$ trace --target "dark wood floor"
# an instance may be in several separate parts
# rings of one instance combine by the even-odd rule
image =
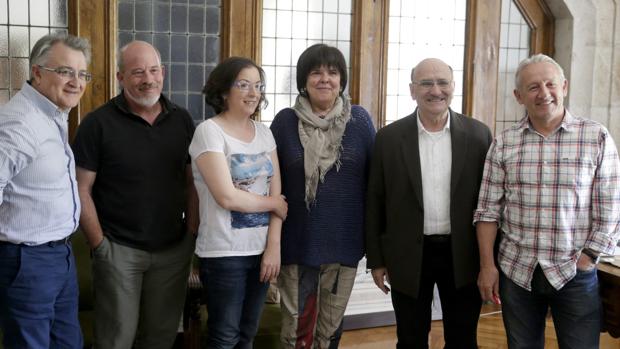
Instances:
[[[395,326],[389,326],[369,329],[346,331],[344,334],[340,344],[340,349],[382,349],[395,348],[396,342]],[[484,305],[478,328],[478,343],[480,349],[507,349],[506,339],[501,316],[498,308],[488,305]],[[430,349],[436,349],[443,348],[443,330],[441,321],[433,321],[430,339]],[[557,349],[558,347],[552,321],[549,317],[547,321],[545,349]],[[620,349],[620,339],[614,339],[606,333],[601,335],[601,340],[600,349]]]

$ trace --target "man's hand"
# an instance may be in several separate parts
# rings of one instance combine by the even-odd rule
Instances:
[[[502,304],[499,295],[499,274],[497,268],[494,266],[487,267],[481,268],[479,274],[477,284],[483,301],[491,301],[496,304]]]
[[[596,265],[589,256],[584,253],[581,253],[579,258],[577,262],[577,269],[583,271],[589,271],[595,268],[597,266]]]
[[[386,285],[390,283],[389,278],[389,276],[386,268],[384,267],[380,267],[382,268],[378,268],[372,269],[371,273],[375,284],[384,294],[388,294],[390,290],[390,288]]]
[[[97,248],[103,243],[104,237],[102,234],[101,236],[97,236],[95,240],[93,241],[91,241],[87,239],[88,244],[91,250],[95,250]]]

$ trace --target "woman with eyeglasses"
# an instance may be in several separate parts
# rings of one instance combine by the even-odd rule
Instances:
[[[200,223],[196,245],[196,253],[200,258],[200,278],[206,290],[206,299],[208,314],[208,329],[207,348],[251,348],[258,325],[269,283],[277,277],[280,269],[280,233],[282,222],[287,214],[287,204],[282,195],[279,168],[275,142],[269,128],[251,119],[266,102],[264,95],[264,71],[248,58],[231,57],[218,64],[209,77],[203,91],[206,103],[212,106],[217,115],[204,121],[197,127],[189,149],[192,160],[194,179],[199,197]]]
[[[270,126],[276,141],[282,172],[282,191],[289,203],[288,218],[284,223],[282,235],[282,268],[278,279],[283,317],[281,335],[283,348],[337,348],[342,332],[342,321],[355,278],[357,265],[364,252],[364,203],[370,156],[375,134],[373,123],[367,111],[359,105],[351,105],[349,97],[344,93],[347,82],[347,69],[344,56],[337,48],[322,44],[310,46],[301,55],[297,63],[296,77],[299,94],[293,107],[281,110]]]

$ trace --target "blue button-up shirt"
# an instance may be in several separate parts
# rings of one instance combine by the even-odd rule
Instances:
[[[73,154],[68,143],[68,111],[62,110],[33,88],[29,83],[25,83],[20,91],[6,104],[0,107],[0,240],[19,244],[36,245],[65,238],[78,228],[80,205],[75,176],[75,164]]]

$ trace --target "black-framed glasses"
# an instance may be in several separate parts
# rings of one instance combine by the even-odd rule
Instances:
[[[237,80],[233,83],[233,87],[235,87],[242,91],[247,92],[249,91],[252,86],[255,90],[261,92],[259,93],[264,93],[266,88],[266,86],[263,82],[259,82],[252,84],[250,81],[242,79],[243,80]]]
[[[444,79],[440,79],[438,80],[428,80],[412,81],[413,84],[416,84],[422,88],[422,89],[429,90],[433,88],[436,84],[441,90],[446,90],[450,88],[453,81]]]
[[[63,78],[69,80],[74,79],[76,75],[76,71],[72,68],[63,66],[55,68],[51,68],[40,65],[38,67],[47,71],[54,72]],[[88,82],[92,81],[92,75],[89,71],[82,70],[77,73],[78,78]]]

